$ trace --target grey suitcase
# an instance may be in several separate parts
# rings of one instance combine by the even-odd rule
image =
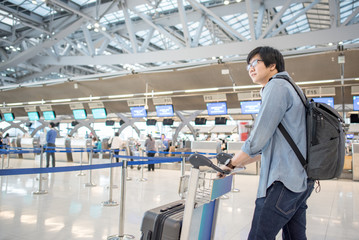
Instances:
[[[180,238],[185,202],[184,200],[179,200],[147,211],[144,215],[141,227],[141,240],[179,240]]]

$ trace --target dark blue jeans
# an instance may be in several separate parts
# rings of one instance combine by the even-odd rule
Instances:
[[[265,239],[274,240],[279,231],[282,229],[282,240],[306,240],[306,212],[307,206],[306,202],[312,192],[314,185],[314,180],[308,180],[308,187],[304,192],[296,193],[289,190],[284,186],[282,182],[276,181],[267,189],[266,197],[260,198],[257,199],[251,229],[248,238],[250,240],[263,240]]]

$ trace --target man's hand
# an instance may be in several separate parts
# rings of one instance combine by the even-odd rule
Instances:
[[[220,168],[225,171],[231,171],[232,169],[224,165],[223,164]],[[218,172],[217,175],[217,177],[222,178],[226,177],[224,176],[226,175]]]

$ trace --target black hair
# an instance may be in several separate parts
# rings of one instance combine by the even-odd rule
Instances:
[[[285,65],[283,56],[280,52],[280,51],[271,47],[267,46],[262,46],[254,49],[248,54],[247,59],[247,64],[249,64],[251,59],[256,55],[259,54],[260,57],[263,61],[266,67],[268,67],[272,64],[275,64],[278,72],[282,72],[285,71]]]
[[[115,136],[119,136],[119,132],[115,132],[114,136],[115,134]]]
[[[152,138],[151,134],[148,134],[147,136],[152,142]]]
[[[52,127],[50,128],[54,128],[55,127],[55,123],[54,122],[50,122],[49,125]]]

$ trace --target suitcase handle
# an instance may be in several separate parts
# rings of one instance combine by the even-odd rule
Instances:
[[[172,206],[168,206],[167,208],[160,209],[160,212],[165,212],[169,210],[183,205],[183,203],[180,203]]]

